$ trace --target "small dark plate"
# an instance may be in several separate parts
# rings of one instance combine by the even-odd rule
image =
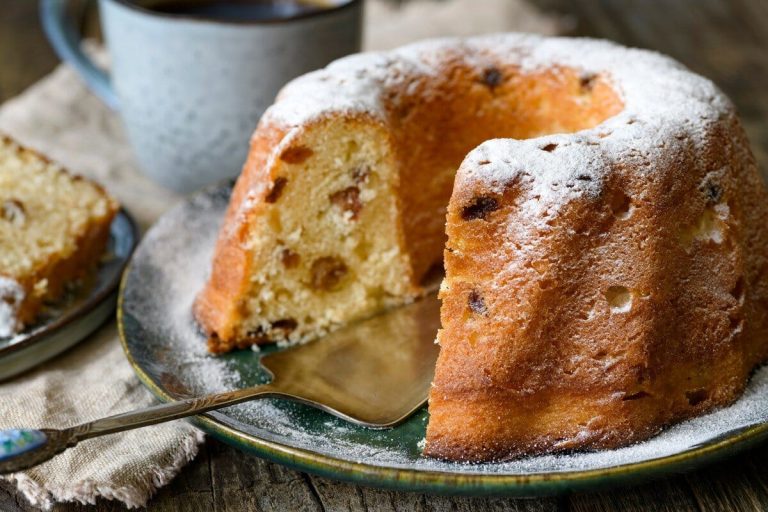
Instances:
[[[47,310],[42,320],[27,330],[13,337],[0,339],[0,381],[10,378],[39,364],[63,352],[88,336],[114,314],[120,277],[139,239],[138,229],[134,221],[126,211],[120,210],[111,225],[107,251],[103,262],[99,266],[93,282],[85,294],[68,299],[65,303]]]
[[[245,451],[285,465],[337,479],[393,489],[464,495],[510,495],[529,496],[588,489],[646,479],[693,468],[743,449],[768,436],[768,367],[756,372],[744,396],[730,407],[672,427],[646,442],[618,450],[528,457],[505,463],[463,464],[427,459],[420,454],[428,415],[423,409],[403,424],[388,430],[371,430],[351,424],[307,406],[278,399],[258,400],[196,417],[194,423],[210,434]],[[141,380],[162,402],[263,383],[265,376],[259,365],[259,354],[246,349],[214,358],[206,353],[205,338],[198,332],[190,312],[194,297],[204,284],[218,228],[227,206],[230,188],[222,185],[194,196],[168,213],[147,233],[125,274],[118,306],[118,324],[126,355]]]

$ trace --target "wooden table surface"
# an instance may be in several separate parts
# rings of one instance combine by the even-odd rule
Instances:
[[[290,470],[241,453],[221,443],[209,439],[195,461],[150,501],[146,510],[155,511],[434,511],[545,511],[632,510],[674,511],[723,510],[768,510],[768,446],[763,446],[704,469],[633,487],[539,499],[467,499],[392,492],[341,483]],[[677,58],[693,70],[713,79],[735,101],[750,137],[764,177],[768,177],[768,28],[768,0],[535,0],[542,8],[571,16],[575,34],[609,38],[628,45],[655,49]],[[0,9],[0,101],[8,99],[51,70],[58,61],[45,42],[37,22],[35,0],[3,0]],[[6,483],[0,484],[0,512],[35,511]],[[57,505],[54,511],[121,510],[123,506],[104,500],[95,506]]]

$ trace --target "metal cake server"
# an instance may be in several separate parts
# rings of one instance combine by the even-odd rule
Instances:
[[[417,302],[347,326],[316,341],[262,357],[261,364],[273,375],[270,382],[260,386],[171,402],[113,416],[64,429],[17,429],[0,431],[0,474],[17,472],[44,462],[84,440],[190,416],[263,397],[280,397],[308,404],[351,422],[371,428],[386,428],[394,426],[405,420],[426,402],[439,348],[434,342],[439,323],[439,301],[433,292]]]

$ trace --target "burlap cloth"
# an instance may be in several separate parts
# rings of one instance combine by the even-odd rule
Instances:
[[[18,97],[0,106],[0,129],[77,172],[105,184],[145,229],[181,197],[155,185],[138,172],[117,115],[88,92],[72,70],[63,65]],[[204,435],[183,420],[90,440],[33,469],[7,477],[31,503],[44,509],[61,500],[93,504],[98,497],[119,500],[129,507],[141,507],[158,488],[168,483],[196,454]],[[23,427],[64,427],[150,405],[154,399],[141,385],[123,356],[113,321],[66,354],[0,386],[0,428]],[[465,35],[513,30],[553,34],[563,21],[545,16],[520,0],[456,0],[440,2],[415,1],[399,9],[378,0],[367,4],[365,45],[369,49],[386,49],[421,38],[445,35]]]

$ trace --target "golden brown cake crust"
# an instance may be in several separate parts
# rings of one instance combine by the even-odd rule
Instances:
[[[467,39],[431,41],[386,53],[349,57],[287,85],[254,134],[250,157],[237,185],[218,243],[209,283],[197,299],[195,313],[202,327],[212,336],[211,351],[218,352],[274,338],[267,332],[244,333],[256,247],[250,239],[282,195],[293,193],[280,172],[323,153],[323,144],[309,147],[298,142],[326,133],[385,130],[377,137],[396,163],[398,212],[394,219],[409,261],[403,277],[415,288],[444,247],[443,212],[448,203],[440,356],[432,389],[425,455],[463,461],[505,460],[520,455],[570,449],[612,448],[649,437],[667,425],[733,401],[743,390],[750,371],[768,356],[768,210],[768,198],[733,107],[714,85],[667,58],[647,51],[627,49],[606,42],[509,34]]]
[[[669,142],[653,176],[639,172],[634,167],[615,162],[599,196],[570,202],[546,222],[552,228],[536,237],[508,226],[529,224],[520,211],[525,185],[512,183],[501,196],[486,188],[459,182],[449,207],[445,281],[443,288],[441,351],[431,395],[426,454],[447,459],[472,461],[503,460],[526,454],[563,450],[613,448],[646,438],[671,424],[734,401],[743,391],[751,370],[768,356],[768,294],[766,250],[768,243],[768,198],[739,123],[731,113],[709,127],[702,154],[690,144]],[[481,220],[461,217],[464,206],[479,196],[495,198],[500,206]]]

